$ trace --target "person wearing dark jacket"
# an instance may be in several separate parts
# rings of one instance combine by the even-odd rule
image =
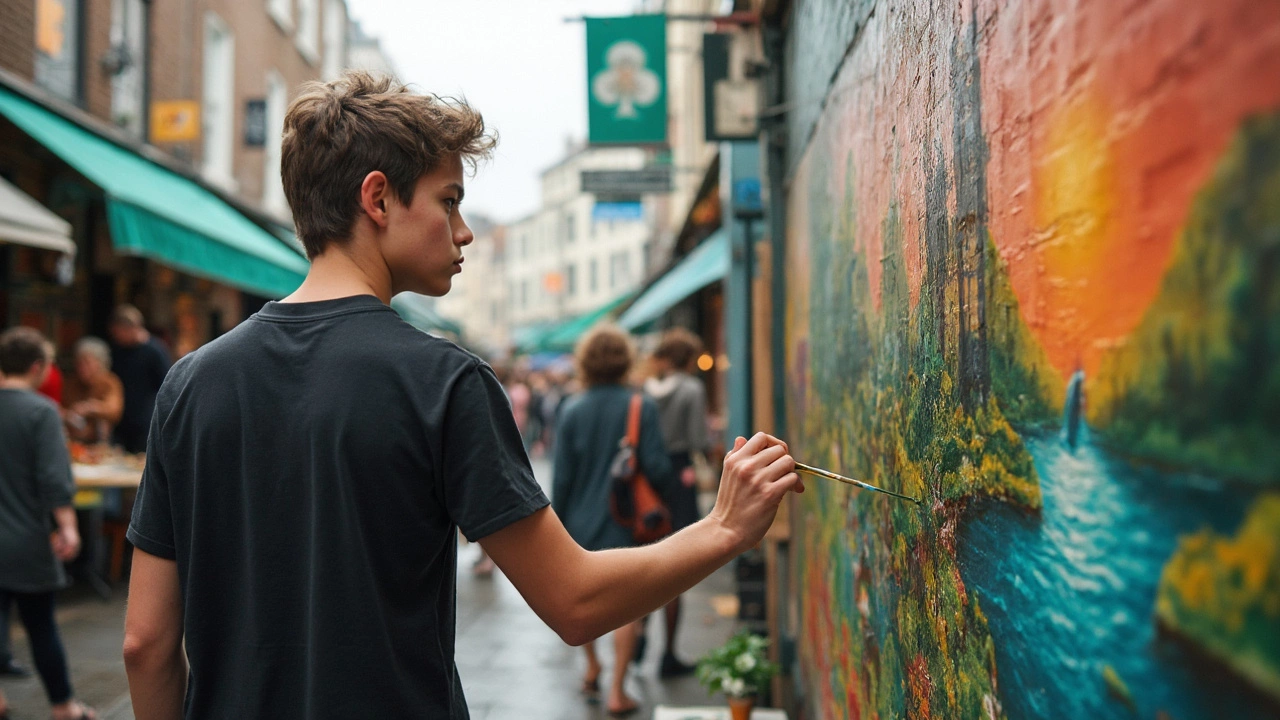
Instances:
[[[618,328],[605,325],[593,330],[579,344],[576,357],[585,391],[567,401],[558,424],[551,503],[572,538],[588,551],[635,546],[630,530],[616,522],[610,514],[611,464],[626,433],[631,398],[639,391],[623,385],[635,358],[629,336]],[[638,467],[660,493],[666,494],[673,482],[671,467],[658,422],[657,408],[651,399],[644,398],[636,454]],[[636,640],[637,623],[630,623],[613,632],[614,664],[606,708],[613,714],[627,714],[639,708],[636,702],[625,694],[623,683]],[[583,645],[588,663],[582,689],[588,696],[596,695],[601,667],[592,642]]]
[[[131,305],[120,305],[113,313],[109,331],[114,344],[111,357],[110,368],[123,385],[124,397],[123,413],[115,426],[113,439],[128,452],[137,453],[146,451],[147,437],[158,392],[171,365],[170,354],[163,344],[151,335],[145,326],[141,312]]]
[[[659,412],[660,424],[674,473],[679,481],[674,483],[667,497],[671,509],[673,529],[677,531],[699,521],[694,456],[699,454],[704,460],[709,447],[706,392],[702,382],[691,374],[696,359],[700,351],[700,343],[697,337],[682,327],[666,332],[652,355],[656,376],[647,380],[644,386],[646,394],[654,400]],[[678,659],[675,653],[675,644],[680,615],[680,597],[676,598],[665,606],[666,644],[659,671],[661,677],[666,678],[689,674],[694,668]]]

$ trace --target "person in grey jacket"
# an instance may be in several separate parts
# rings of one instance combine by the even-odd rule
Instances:
[[[706,391],[701,381],[691,374],[701,348],[700,340],[688,330],[676,327],[664,334],[652,356],[653,366],[656,375],[645,382],[644,391],[656,402],[661,428],[674,473],[678,480],[665,497],[671,509],[673,529],[679,530],[700,520],[696,499],[697,488],[693,456],[697,454],[705,458],[710,446],[708,435]],[[680,615],[680,596],[665,605],[666,645],[659,671],[663,679],[692,673],[693,667],[679,660],[675,653],[675,641]],[[642,655],[642,646],[637,655]]]
[[[37,331],[23,326],[0,333],[0,605],[15,601],[28,636],[36,666],[52,708],[53,720],[76,720],[95,717],[93,711],[74,700],[63,647],[54,619],[54,592],[67,584],[62,562],[73,559],[79,552],[80,542],[72,500],[74,485],[59,413],[51,401],[35,392],[46,376],[52,361],[52,345]],[[0,719],[8,716],[7,700],[0,692]]]
[[[632,396],[638,391],[623,384],[635,359],[630,337],[618,328],[606,325],[594,329],[580,342],[576,353],[580,376],[587,390],[567,401],[558,424],[551,503],[572,538],[588,551],[635,546],[630,530],[615,522],[610,513],[610,465],[627,430],[628,412]],[[636,451],[637,465],[657,491],[665,496],[674,483],[669,459],[660,429],[657,407],[650,398],[643,399],[639,439]],[[638,709],[638,704],[624,693],[623,684],[636,641],[636,623],[630,623],[613,632],[615,662],[606,706],[611,715],[627,715]],[[602,669],[592,642],[583,645],[588,665],[581,691],[592,698],[598,691],[598,677]]]

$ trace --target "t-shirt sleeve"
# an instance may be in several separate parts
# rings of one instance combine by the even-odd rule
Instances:
[[[485,364],[478,362],[460,376],[451,389],[443,420],[442,485],[445,504],[450,516],[469,540],[476,541],[528,516],[550,503],[535,479],[507,398],[493,371]]]
[[[176,560],[176,551],[168,480],[162,456],[160,434],[160,408],[158,403],[152,418],[147,441],[146,462],[142,479],[134,504],[130,524],[125,536],[133,545],[151,555],[171,560]]]
[[[74,488],[70,458],[61,428],[61,421],[56,410],[51,406],[42,405],[33,417],[33,432],[35,443],[36,470],[39,495],[45,510],[51,510],[71,505]]]

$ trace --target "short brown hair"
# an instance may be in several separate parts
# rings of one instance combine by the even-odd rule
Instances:
[[[687,329],[678,327],[667,331],[662,337],[657,347],[653,352],[654,357],[666,360],[674,367],[681,370],[690,370],[694,361],[701,351],[701,342],[699,338]]]
[[[634,351],[630,336],[623,330],[614,325],[602,324],[589,331],[578,344],[575,353],[575,357],[583,382],[589,386],[613,384],[621,383],[629,372],[634,360]]]
[[[281,163],[283,186],[294,217],[297,234],[311,259],[322,253],[330,242],[347,240],[360,209],[358,198],[362,182],[371,171],[383,171],[396,197],[406,206],[412,203],[415,186],[422,175],[433,171],[454,155],[471,165],[489,154],[496,143],[496,134],[486,133],[482,116],[463,101],[418,94],[391,78],[362,71],[350,71],[329,83],[307,82],[285,116]]]
[[[51,343],[38,331],[29,327],[21,326],[9,329],[0,334],[0,374],[8,376],[22,376],[29,372],[35,363],[51,361]]]

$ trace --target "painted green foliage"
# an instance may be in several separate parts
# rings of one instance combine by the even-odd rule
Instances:
[[[858,670],[856,678],[832,679],[836,687],[852,680],[850,716],[972,717],[998,713],[994,652],[985,619],[975,597],[966,592],[955,561],[955,530],[962,507],[975,496],[1001,497],[1031,510],[1040,507],[1039,491],[1031,459],[994,393],[975,396],[972,409],[965,410],[958,341],[950,362],[939,347],[962,331],[958,320],[933,311],[928,299],[910,304],[898,208],[889,206],[882,223],[883,251],[879,312],[875,309],[864,256],[856,250],[856,208],[850,196],[841,205],[816,196],[810,210],[815,238],[830,237],[831,242],[814,242],[809,294],[812,352],[812,392],[820,399],[803,414],[806,453],[828,451],[821,460],[904,493],[924,495],[928,509],[867,494],[851,496],[843,488],[811,483],[803,505],[813,528],[842,528],[851,532],[822,533],[798,564],[833,576],[808,580],[830,587],[836,607],[856,609],[845,628],[830,627],[820,634],[852,638],[837,654]],[[980,349],[971,337],[970,351],[982,350],[994,388],[1017,387],[1024,399],[1015,407],[1025,417],[1046,417],[1050,401],[1038,394],[1039,369],[1022,361],[1029,333],[1018,324],[993,324]],[[984,295],[967,301],[1012,308],[1012,318],[1020,316],[997,261],[985,265]],[[959,309],[946,295],[958,295],[954,282],[937,297]],[[957,278],[959,273],[937,267],[938,278]],[[845,186],[852,186],[854,167],[846,166]],[[985,250],[995,256],[988,238],[983,236]],[[839,217],[831,215],[832,206],[843,208]],[[951,235],[949,221],[938,228]]]
[[[1159,296],[1125,346],[1106,359],[1095,388],[1090,386],[1091,418],[1112,445],[1131,455],[1226,476],[1270,483],[1280,482],[1280,273],[1280,114],[1247,121],[1221,162],[1215,175],[1195,200]]]
[[[1191,641],[1274,695],[1280,697],[1280,612],[1280,494],[1264,494],[1254,504],[1236,538],[1224,538],[1208,530],[1181,538],[1177,551],[1162,572],[1155,609],[1160,625]]]

